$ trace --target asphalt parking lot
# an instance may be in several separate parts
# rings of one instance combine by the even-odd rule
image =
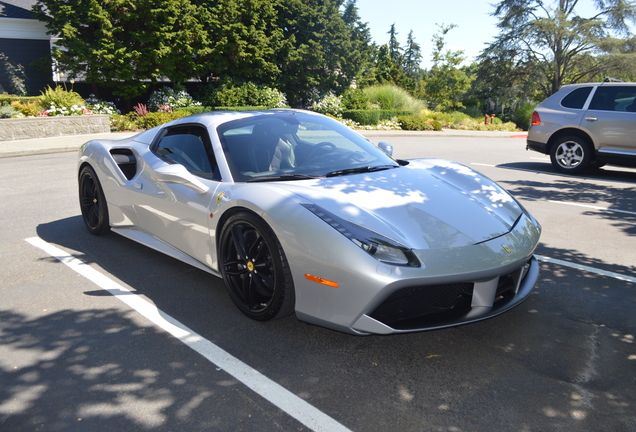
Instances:
[[[369,139],[392,143],[398,158],[438,157],[458,161],[487,175],[513,193],[544,227],[538,253],[542,271],[533,295],[516,309],[484,322],[437,331],[384,337],[356,337],[305,324],[292,317],[264,324],[248,320],[233,307],[219,279],[113,234],[99,239],[84,230],[77,203],[75,152],[0,158],[1,253],[4,258],[0,291],[0,431],[431,431],[636,431],[636,264],[636,170],[610,167],[575,178],[556,174],[545,155],[525,151],[525,140],[518,138],[420,136],[385,132]]]

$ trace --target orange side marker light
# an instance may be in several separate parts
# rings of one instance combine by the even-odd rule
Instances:
[[[304,274],[305,278],[311,281],[312,281],[332,287],[336,288],[340,286],[337,282],[330,281],[322,278],[307,274]]]

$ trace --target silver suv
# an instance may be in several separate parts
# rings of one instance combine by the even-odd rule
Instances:
[[[575,174],[589,167],[599,167],[606,164],[628,166],[636,166],[636,83],[610,82],[567,85],[541,103],[533,113],[531,126],[529,129],[526,148],[550,155],[552,164],[559,172]]]

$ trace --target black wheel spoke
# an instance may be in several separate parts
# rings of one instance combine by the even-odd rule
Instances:
[[[273,295],[274,292],[275,282],[266,275],[259,273],[255,273],[253,277],[254,281],[255,287],[258,293],[263,296],[270,297]]]
[[[247,247],[245,237],[242,226],[238,224],[232,227],[232,238],[234,245],[236,251],[240,258],[247,259],[248,255],[247,254]]]
[[[225,270],[226,274],[233,276],[243,275],[247,273],[247,269],[243,265],[245,260],[237,260],[224,261]]]
[[[242,285],[242,290],[243,300],[245,305],[248,310],[254,310],[254,303],[252,285],[252,278],[248,275],[243,278]]]

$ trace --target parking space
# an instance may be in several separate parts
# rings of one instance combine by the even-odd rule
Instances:
[[[512,192],[544,226],[538,253],[542,261],[540,279],[532,296],[516,309],[484,322],[439,331],[384,337],[354,337],[302,323],[292,317],[264,324],[248,320],[235,309],[218,279],[118,236],[93,237],[85,232],[76,201],[75,154],[0,159],[2,221],[0,249],[4,258],[0,339],[0,428],[14,431],[53,430],[243,431],[346,430],[356,431],[595,430],[636,431],[636,319],[633,314],[636,298],[636,170],[607,169],[593,175],[573,178],[554,175],[542,154],[526,152],[524,139],[421,138],[397,137],[383,139],[393,144],[398,158],[437,157],[455,160],[482,172]],[[94,280],[62,262],[88,267]],[[134,304],[146,305],[143,314]]]

